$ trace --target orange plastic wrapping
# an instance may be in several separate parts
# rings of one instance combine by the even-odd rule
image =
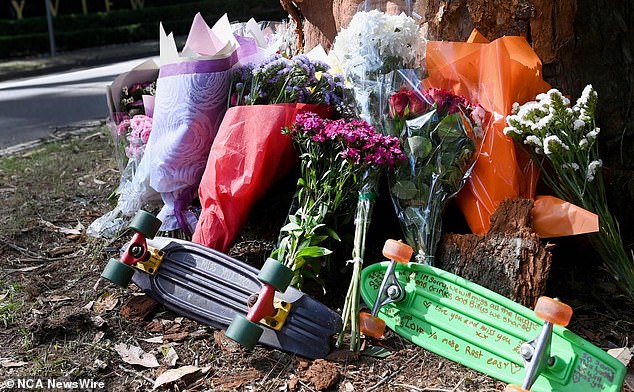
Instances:
[[[425,81],[425,86],[447,89],[478,103],[494,116],[488,126],[481,150],[469,180],[457,197],[457,202],[472,231],[477,234],[484,234],[488,231],[491,215],[504,199],[517,197],[534,198],[539,171],[525,153],[516,150],[513,140],[503,134],[506,116],[511,114],[513,102],[522,104],[535,99],[537,94],[548,91],[551,86],[542,79],[542,63],[523,37],[507,36],[488,42],[484,36],[474,30],[467,42],[428,42],[426,58],[429,76]],[[536,203],[533,212],[535,231],[548,236],[578,234],[592,227],[592,214],[560,199],[550,198],[548,203]],[[580,209],[588,214],[577,213]]]
[[[276,104],[270,105],[236,106],[227,110],[211,149],[199,189],[199,195],[202,207],[201,214],[192,241],[224,252],[228,250],[246,219],[254,203],[270,188],[272,184],[290,171],[296,162],[296,157],[291,138],[281,133],[281,129],[294,123],[297,112],[312,111],[325,116],[329,115],[329,108],[317,105],[297,104]]]

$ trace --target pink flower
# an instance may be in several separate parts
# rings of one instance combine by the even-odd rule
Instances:
[[[120,122],[117,128],[117,134],[118,136],[122,136],[128,133],[130,126],[130,120],[128,117]]]

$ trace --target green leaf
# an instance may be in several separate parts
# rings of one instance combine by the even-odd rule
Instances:
[[[462,137],[466,137],[462,125],[461,120],[458,114],[452,114],[442,119],[442,120],[438,125],[436,130],[440,138],[446,141],[452,141]]]
[[[330,238],[331,238],[337,241],[341,241],[340,237],[339,236],[333,229],[326,227],[324,227],[324,229]]]
[[[319,236],[312,236],[311,239],[311,245],[317,245],[325,240],[329,238],[329,236],[327,235],[321,235]]]
[[[297,223],[291,222],[287,224],[280,229],[281,232],[290,232],[298,230],[301,230],[301,228]]]
[[[417,190],[416,186],[412,181],[402,180],[403,181],[398,181],[392,186],[391,190],[394,195],[399,199],[408,200],[413,198],[417,195]]]
[[[428,156],[431,152],[433,148],[432,142],[428,139],[424,137],[420,136],[413,136],[408,139],[408,143],[412,154],[417,157],[422,159]]]
[[[316,246],[309,246],[302,249],[298,252],[296,257],[298,258],[303,257],[310,257],[315,258],[324,256],[328,255],[332,253],[332,251],[324,247]]]

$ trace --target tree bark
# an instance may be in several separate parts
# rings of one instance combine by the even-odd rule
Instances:
[[[486,236],[450,234],[443,235],[437,257],[440,262],[439,267],[494,291],[528,307],[533,307],[538,297],[543,295],[551,265],[550,245],[544,245],[532,228],[531,210],[534,202],[526,199],[509,199],[502,203],[491,218],[491,227]]]

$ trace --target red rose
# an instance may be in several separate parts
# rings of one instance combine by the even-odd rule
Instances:
[[[389,110],[389,114],[392,119],[396,117],[400,118],[404,117],[406,110],[410,104],[410,100],[406,91],[400,91],[390,96],[388,102]]]
[[[428,111],[429,105],[423,97],[420,92],[413,90],[407,91],[409,102],[409,112],[410,116],[414,117],[422,114]]]

